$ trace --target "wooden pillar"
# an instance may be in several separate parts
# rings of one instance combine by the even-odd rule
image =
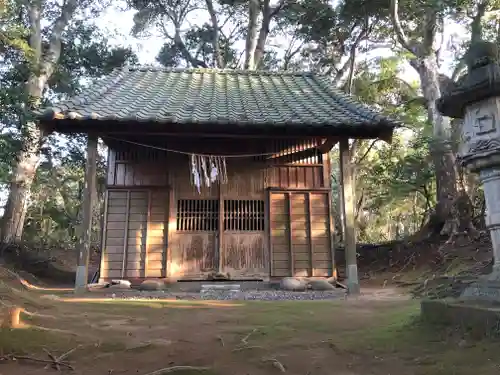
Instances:
[[[350,157],[349,142],[348,138],[340,139],[340,161],[342,206],[344,225],[344,243],[346,263],[347,286],[349,294],[359,294],[360,290],[357,265],[356,243],[355,220],[355,214],[354,210],[355,204],[355,193],[353,173],[353,167],[350,162]]]
[[[328,226],[329,240],[331,256],[331,262],[332,272],[331,276],[337,281],[337,269],[335,257],[335,238],[336,234],[333,219],[333,210],[332,189],[331,166],[330,151],[334,144],[333,142],[330,142],[331,146],[329,149],[325,150],[326,152],[322,153],[323,169],[323,177],[324,187],[329,189],[327,197],[328,201]]]
[[[79,242],[76,277],[75,282],[75,292],[85,291],[87,289],[89,269],[89,262],[91,238],[92,220],[92,216],[95,198],[96,173],[97,151],[97,136],[88,134],[85,185],[82,206],[83,210],[81,238]]]

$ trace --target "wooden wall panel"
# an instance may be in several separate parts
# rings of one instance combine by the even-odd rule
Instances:
[[[329,220],[317,205],[324,205],[327,194],[292,191],[293,189],[314,190],[328,186],[325,155],[298,159],[292,153],[315,145],[310,145],[283,151],[273,164],[269,162],[268,156],[243,159],[227,158],[228,184],[203,186],[199,192],[191,182],[190,161],[187,155],[170,153],[130,146],[128,151],[109,151],[107,181],[110,188],[105,239],[106,260],[103,258],[102,274],[110,278],[125,277],[158,277],[199,278],[217,270],[230,273],[234,278],[261,278],[270,274],[274,276],[305,275],[322,275],[329,271],[326,262],[331,262],[327,252],[331,245],[326,240],[324,224]],[[180,200],[210,200],[218,200],[223,213],[224,200],[270,200],[267,208],[270,213],[265,224],[266,229],[229,231],[222,228],[222,215],[219,229],[212,231],[184,232],[177,229],[177,205]],[[284,189],[289,192],[267,194],[268,187]]]
[[[174,241],[169,244],[170,257],[169,266],[169,276],[173,278],[184,279],[199,279],[204,278],[210,273],[216,271],[215,256],[215,233],[205,232],[198,232],[190,233],[176,232]]]
[[[125,160],[117,158],[117,152],[113,150],[108,150],[107,183],[108,186],[124,187],[143,186],[166,186],[168,183],[168,168],[164,168],[167,160],[162,161],[146,159],[146,153],[141,159],[141,154],[136,158],[132,160]]]
[[[269,272],[267,251],[264,246],[264,231],[260,232],[244,232],[224,233],[224,239],[221,246],[222,268],[222,273],[229,273],[231,278],[247,278],[251,279],[256,278],[266,278]]]
[[[270,223],[271,237],[270,241],[271,247],[271,277],[295,276],[300,277],[326,277],[332,275],[333,263],[331,247],[328,207],[328,192],[304,192],[284,191],[284,192],[270,192]]]
[[[323,165],[304,165],[300,166],[288,165],[286,166],[277,166],[269,167],[267,174],[267,187],[270,187],[284,189],[316,189],[324,187],[323,176]]]
[[[108,190],[107,209],[107,221],[104,240],[104,246],[101,264],[101,279],[160,277],[164,277],[166,273],[166,237],[165,232],[168,207],[168,191],[144,189],[146,190]]]
[[[124,187],[141,186],[165,186],[169,183],[180,178],[178,186],[182,192],[193,195],[198,194],[191,182],[190,167],[190,162],[187,155],[166,153],[157,155],[151,152],[146,152],[138,146],[137,150],[133,148],[128,153],[120,152],[110,149],[108,155],[107,182],[108,186]],[[256,187],[263,187],[310,189],[315,189],[328,186],[329,181],[325,181],[325,168],[329,168],[328,161],[307,160],[279,165],[264,166],[261,160],[230,158],[227,161],[227,169],[229,180],[228,194],[234,192],[235,194],[241,189],[245,189],[246,183],[252,184],[251,191],[257,191]],[[214,189],[203,188],[202,194],[215,195]],[[176,174],[176,178],[169,177],[169,172]]]
[[[280,277],[290,276],[290,256],[289,231],[288,208],[287,201],[288,197],[286,193],[271,193],[269,201],[270,201],[270,210],[271,214],[270,221],[270,229],[271,237],[270,241],[272,262],[271,267],[271,276]]]
[[[107,208],[107,220],[105,233],[103,233],[104,239],[104,247],[102,254],[100,277],[105,280],[111,278],[121,278],[124,259],[124,251],[126,251],[126,234],[127,217],[129,198],[129,193],[124,191],[108,191]]]
[[[145,271],[146,277],[167,277],[167,227],[169,208],[169,190],[149,190],[150,197],[149,216],[148,224],[147,247],[147,267]]]
[[[310,220],[313,255],[312,263],[313,271],[313,276],[331,276],[333,263],[332,256],[333,252],[331,248],[332,243],[331,239],[328,206],[329,195],[326,193],[310,193],[310,204],[311,216]]]
[[[303,193],[290,194],[290,205],[291,211],[290,215],[291,227],[291,249],[293,262],[292,267],[292,274],[295,276],[303,276],[301,277],[311,276],[310,271],[310,250],[310,238],[308,234],[308,229],[309,221],[307,209],[307,194]]]
[[[261,279],[268,278],[269,272],[268,250],[265,245],[264,217],[265,213],[264,201],[265,197],[265,180],[266,174],[264,169],[253,167],[246,169],[239,166],[237,161],[229,161],[227,165],[228,171],[228,183],[220,185],[221,217],[220,245],[221,271],[234,279]],[[243,218],[249,213],[262,214],[262,220],[259,225],[250,225]],[[238,222],[240,217],[239,230],[223,224],[226,217]],[[225,203],[229,200],[235,202],[240,202],[244,205],[239,207]]]
[[[265,183],[266,177],[266,173],[265,169],[253,167],[250,163],[249,169],[240,167],[236,161],[231,161],[227,163],[228,175],[228,180],[227,184],[221,184],[221,197],[228,199],[258,199],[263,200],[265,195],[265,188],[267,187]]]

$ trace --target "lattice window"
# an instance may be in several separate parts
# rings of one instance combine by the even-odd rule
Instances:
[[[229,231],[264,231],[264,201],[260,200],[224,200],[224,230]]]
[[[198,200],[182,199],[177,201],[177,231],[217,231],[219,224],[219,200]]]
[[[318,144],[318,140],[310,140],[278,139],[273,141],[272,147],[267,147],[266,155],[260,156],[255,156],[253,159],[257,161],[265,161],[272,164],[292,164],[315,165],[322,164],[322,152],[317,148]],[[275,155],[267,155],[271,151],[275,151]]]

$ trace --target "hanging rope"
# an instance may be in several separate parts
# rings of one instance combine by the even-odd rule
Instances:
[[[123,139],[106,136],[106,138],[127,143],[147,148],[159,150],[174,153],[186,155],[191,155],[208,157],[212,157],[217,156],[223,158],[243,158],[263,156],[267,156],[276,155],[277,151],[265,153],[247,154],[230,155],[216,154],[218,155],[212,154],[205,154],[195,153],[177,150],[150,145]]]

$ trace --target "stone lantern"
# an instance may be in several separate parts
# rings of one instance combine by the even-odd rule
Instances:
[[[486,205],[486,224],[491,236],[494,260],[494,264],[492,273],[466,289],[462,297],[492,300],[500,300],[500,66],[498,62],[498,50],[495,44],[483,41],[472,44],[466,56],[468,74],[458,82],[457,86],[437,100],[437,108],[445,116],[463,119],[459,149],[459,157],[463,165],[473,172],[478,174],[483,185]]]

